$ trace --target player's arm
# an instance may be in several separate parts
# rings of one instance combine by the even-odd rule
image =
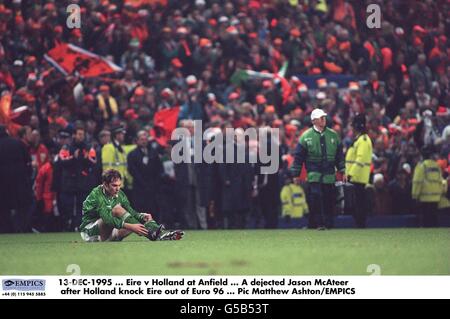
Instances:
[[[140,223],[144,224],[146,221],[144,216],[146,215],[143,213],[138,212],[132,208],[130,203],[125,194],[121,200],[121,204],[124,209],[132,216],[137,219]]]
[[[100,200],[96,197],[95,193],[92,192],[86,199],[83,203],[83,209],[82,207],[83,212],[89,212],[96,211],[105,224],[113,226],[115,228],[119,229],[123,228],[124,222],[119,218],[112,216],[112,210],[107,207],[103,204],[101,204]]]

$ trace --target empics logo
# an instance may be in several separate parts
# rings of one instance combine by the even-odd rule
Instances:
[[[2,289],[5,291],[15,290],[20,291],[45,291],[45,280],[37,279],[4,279],[6,280],[2,280]]]

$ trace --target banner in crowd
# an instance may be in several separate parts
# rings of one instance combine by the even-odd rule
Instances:
[[[120,67],[100,56],[76,46],[72,44],[62,43],[49,51],[45,56],[46,60],[50,62],[54,66],[64,74],[72,74],[76,72],[83,77],[95,77],[116,72],[123,71]]]
[[[175,108],[166,109],[159,111],[155,113],[153,123],[154,127],[151,131],[151,136],[153,136],[158,143],[163,146],[167,146],[167,144],[171,137],[172,132],[176,127],[178,119],[178,116],[180,109],[179,107],[173,107]]]

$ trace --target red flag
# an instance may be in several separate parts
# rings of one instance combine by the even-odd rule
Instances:
[[[61,43],[49,51],[45,56],[48,61],[66,75],[78,72],[83,77],[95,77],[101,75],[117,72],[122,70],[120,67],[102,57],[74,45],[73,44]]]
[[[150,133],[151,136],[155,138],[155,139],[161,146],[166,147],[168,142],[171,138],[172,131],[176,128],[177,123],[178,119],[178,116],[180,109],[179,107],[173,107],[175,108],[166,109],[159,111],[155,113],[153,122],[154,126]]]

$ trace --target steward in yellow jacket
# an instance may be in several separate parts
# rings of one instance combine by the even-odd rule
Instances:
[[[280,195],[281,200],[282,204],[282,217],[288,216],[292,218],[300,218],[304,216],[304,215],[308,213],[308,206],[306,201],[305,192],[301,186],[293,183],[287,183],[282,189]]]
[[[126,193],[132,189],[132,178],[128,171],[127,164],[127,157],[130,152],[137,146],[133,145],[123,145],[126,130],[122,127],[117,127],[112,130],[112,142],[107,144],[103,146],[102,151],[102,166],[103,172],[109,169],[114,169],[120,172],[121,176],[123,176],[123,187]]]
[[[370,173],[370,168],[372,160],[372,142],[366,131],[366,120],[364,114],[359,114],[354,117],[352,125],[356,138],[346,154],[345,162],[346,166],[346,173],[348,181],[354,184],[355,196],[355,201],[354,205],[349,205],[354,207],[353,215],[357,227],[361,228],[365,228],[366,225],[367,209],[365,205],[367,201],[365,188],[369,181]]]
[[[441,170],[438,164],[432,157],[434,151],[432,146],[424,146],[422,149],[422,153],[423,161],[418,163],[414,170],[412,190],[412,199],[416,201],[416,210],[419,215],[422,227],[433,227],[437,226],[437,208],[443,194],[443,180]]]

